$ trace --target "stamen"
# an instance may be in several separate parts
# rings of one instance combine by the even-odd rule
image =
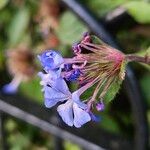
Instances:
[[[110,86],[113,82],[115,79],[115,77],[111,78],[109,78],[102,92],[99,97],[99,98],[103,98],[110,87]]]
[[[81,53],[81,51],[80,44],[78,43],[76,43],[72,45],[72,48],[75,54],[77,55]]]
[[[84,63],[80,65],[77,65],[73,64],[72,68],[76,69],[80,69],[84,67],[87,63],[87,61],[84,61]]]
[[[94,79],[94,80],[89,83],[88,83],[79,89],[77,91],[79,96],[85,92],[85,91],[96,83],[100,80],[100,74],[99,76]]]

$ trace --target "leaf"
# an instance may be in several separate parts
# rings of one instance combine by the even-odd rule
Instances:
[[[0,10],[6,6],[9,1],[10,0],[0,0]]]
[[[129,14],[133,17],[134,17],[134,18],[137,22],[144,23],[150,23],[150,15],[149,17],[150,13],[150,3],[145,1],[131,1],[127,3],[123,6],[127,9],[127,10]]]
[[[9,42],[8,40],[9,46],[15,46],[17,43],[18,45],[18,43],[25,32],[28,26],[29,22],[30,15],[29,13],[29,9],[25,7],[21,8],[18,10],[13,18],[12,22],[11,22],[9,27],[8,28],[8,34]]]
[[[87,31],[87,27],[79,21],[79,19],[72,13],[68,11],[66,11],[61,17],[60,22],[59,29],[58,27],[57,34],[59,38],[63,44],[67,44],[71,45],[75,42],[80,40],[82,36],[82,32],[83,33]]]
[[[111,85],[106,94],[104,97],[104,102],[107,103],[114,99],[117,93],[118,93],[123,80],[121,80],[118,78],[116,78]]]
[[[106,1],[102,0],[81,0],[85,6],[85,3],[89,9],[97,15],[102,17],[103,16],[109,12],[110,11],[114,9],[118,6],[126,2],[127,1],[129,0],[104,0]]]
[[[149,47],[145,50],[141,50],[134,54],[140,55],[138,56],[143,56],[147,55],[150,56],[150,47]]]
[[[123,61],[120,69],[120,71],[119,76],[116,77],[108,90],[105,96],[104,97],[104,101],[107,103],[114,99],[117,93],[118,93],[121,86],[123,79],[124,81],[125,74],[127,63],[125,60],[124,63]]]

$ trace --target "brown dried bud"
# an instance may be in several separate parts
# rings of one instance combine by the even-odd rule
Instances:
[[[9,71],[12,76],[16,76],[17,75],[22,76],[24,80],[26,80],[32,77],[36,71],[36,66],[34,62],[34,55],[31,50],[24,46],[19,46],[18,48],[9,50],[7,52],[7,66]]]

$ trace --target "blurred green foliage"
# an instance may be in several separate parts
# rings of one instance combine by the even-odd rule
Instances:
[[[1,10],[4,6],[5,8],[5,6],[8,2],[10,0],[0,0],[0,8]]]
[[[128,11],[130,15],[132,15],[135,19],[136,20],[141,23],[150,23],[150,16],[149,18],[150,10],[150,3],[145,1],[133,1],[129,2],[124,5],[127,10]]]
[[[29,25],[30,14],[30,10],[26,7],[23,7],[22,5],[22,7],[18,9],[13,17],[13,19],[9,25],[8,27],[7,34],[9,43],[9,47],[13,47],[14,46],[20,42],[22,41],[22,37],[24,37],[24,35]]]
[[[4,65],[6,61],[5,52],[8,48],[9,49],[16,47],[20,44],[24,44],[30,47],[31,50],[36,54],[41,52],[42,43],[46,42],[41,33],[40,28],[40,23],[36,21],[37,14],[40,8],[42,0],[38,1],[34,0],[0,0],[0,67],[0,71],[5,70],[6,74],[6,65]],[[31,149],[31,150],[38,149],[53,149],[53,140],[51,136],[39,131],[33,127],[25,124],[17,120],[11,119],[7,120],[6,128],[9,134],[8,141],[10,145],[12,150]],[[139,23],[140,27],[150,24],[150,4],[148,1],[140,0],[135,1],[131,0],[106,0],[108,1],[100,0],[80,0],[83,4],[91,10],[98,18],[102,17],[117,7],[124,7],[133,18]],[[89,29],[71,12],[64,8],[60,12],[58,19],[59,19],[59,23],[58,27],[53,31],[56,35],[60,42],[54,49],[58,49],[62,50],[62,54],[69,57],[70,51],[70,46],[75,42],[79,41],[82,37],[82,33]],[[147,49],[150,43],[150,38],[147,38],[144,33],[142,35],[137,32],[137,30],[129,30],[123,29],[118,32],[116,36],[118,41],[123,45],[124,49],[128,52],[138,52]],[[43,99],[38,77],[35,77],[27,82],[22,82],[19,91],[22,95],[35,100],[42,105]],[[120,128],[120,124],[113,117],[110,113],[110,107],[108,107],[106,111],[98,115],[101,115],[102,120],[99,124],[99,126],[115,134],[122,134],[125,132]],[[140,80],[141,87],[148,107],[150,109],[150,95],[149,91],[150,87],[150,76],[145,69],[139,66],[134,69],[139,72],[136,77]],[[64,143],[66,150],[81,150],[78,146],[74,145],[69,142]],[[119,113],[121,119],[123,123],[127,125],[132,122],[131,118],[124,116]],[[112,92],[112,94],[116,93],[118,89],[115,89],[115,92]],[[150,111],[148,111],[148,119],[150,116]],[[7,78],[3,81],[3,85]],[[6,77],[10,76],[7,73]],[[74,87],[72,84],[72,90]],[[150,124],[150,118],[148,123]],[[86,95],[88,95],[91,91]]]
[[[87,31],[88,30],[86,26],[80,21],[79,20],[74,14],[69,11],[65,11],[67,12],[64,12],[61,16],[59,27],[58,31],[57,29],[57,34],[59,37],[59,38],[63,44],[67,44],[72,45],[74,42],[79,40],[80,38],[81,40],[82,34],[80,33],[83,33]]]

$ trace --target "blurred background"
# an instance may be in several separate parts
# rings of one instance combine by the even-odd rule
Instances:
[[[26,99],[33,102],[33,104],[36,103],[44,109],[42,92],[39,83],[40,80],[37,76],[37,72],[41,70],[40,65],[36,55],[47,49],[55,49],[60,51],[64,57],[68,57],[72,55],[71,49],[71,45],[81,39],[83,33],[87,31],[92,32],[88,26],[80,19],[64,4],[65,0],[0,0],[0,86],[1,90],[0,99],[5,100],[5,96],[13,105],[13,100],[10,99],[14,97],[16,105],[24,105],[21,98]],[[141,53],[149,48],[150,44],[150,1],[148,0],[96,0],[78,0],[79,3],[98,20],[121,46],[125,53]],[[0,146],[3,147],[4,145],[11,150],[51,150],[56,149],[56,139],[50,134],[20,120],[1,113],[1,127],[2,135],[5,135],[5,139],[1,136],[1,141]],[[112,137],[123,137],[130,143],[135,135],[135,122],[131,104],[129,101],[124,85],[123,86],[114,101],[107,105],[104,112],[98,114],[101,118],[101,122],[88,124],[86,128],[89,128],[95,138],[100,138],[95,133],[100,134],[99,129],[110,134]],[[141,107],[145,110],[148,123],[148,127],[150,127],[150,67],[140,64],[131,63],[131,66],[134,71],[135,76],[138,81],[142,97],[142,103]],[[71,142],[67,140],[63,140],[61,143],[65,150],[81,150],[80,145]],[[99,145],[107,148],[107,140],[104,133],[101,141]],[[108,149],[121,149],[117,147],[117,143],[113,142]],[[4,85],[9,83],[11,83],[12,89],[5,86],[6,93],[4,95]],[[62,128],[66,128],[59,120],[58,121]],[[73,128],[68,130],[78,131]],[[75,85],[69,85],[74,89]],[[30,109],[32,109],[32,105],[29,105]],[[2,133],[4,129],[6,133]],[[2,142],[5,140],[5,144]]]

